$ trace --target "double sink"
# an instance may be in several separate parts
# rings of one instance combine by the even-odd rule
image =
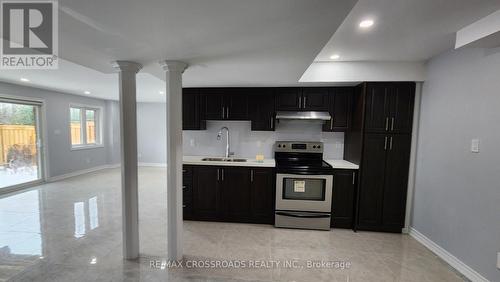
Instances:
[[[208,158],[203,158],[202,161],[220,162],[247,162],[247,159],[237,158],[232,158],[214,157],[206,157]]]

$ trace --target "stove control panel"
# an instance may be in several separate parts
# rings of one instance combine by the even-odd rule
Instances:
[[[274,146],[275,152],[286,152],[309,153],[323,153],[323,143],[321,142],[312,142],[290,141],[277,141]]]

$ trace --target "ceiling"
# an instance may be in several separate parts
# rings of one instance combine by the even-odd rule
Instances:
[[[315,61],[424,61],[440,53],[453,48],[455,44],[455,33],[460,29],[500,9],[500,0],[376,0],[360,0],[356,5],[342,24],[315,59]],[[364,30],[359,28],[359,22],[365,19],[371,19],[375,22],[371,28]],[[334,54],[338,54],[341,58],[337,60],[329,59]]]
[[[59,54],[62,59],[58,70],[0,71],[0,80],[18,83],[20,77],[29,77],[31,86],[80,95],[85,91],[91,92],[88,96],[118,100],[118,76],[111,67],[110,61],[129,60],[141,63],[145,66],[137,76],[138,100],[146,102],[160,102],[165,100],[165,95],[158,92],[165,89],[164,72],[157,62],[165,59],[186,61],[189,65],[183,76],[185,86],[289,86],[302,84],[299,79],[314,61],[331,61],[330,57],[334,52],[341,55],[340,61],[422,61],[453,47],[455,31],[500,8],[500,0],[344,0],[340,1],[322,0],[209,0],[145,0],[141,1],[125,0],[59,0]],[[370,17],[375,20],[375,25],[369,30],[361,32],[358,27],[359,20]]]

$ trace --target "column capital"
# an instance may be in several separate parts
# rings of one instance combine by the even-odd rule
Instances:
[[[117,60],[119,61],[115,61],[111,62],[112,67],[119,71],[133,72],[136,73],[143,67],[141,64],[135,62],[129,61],[125,61]]]
[[[165,71],[170,72],[178,72],[183,73],[184,71],[188,66],[186,63],[179,61],[172,61],[166,60],[164,61],[160,61],[159,63],[160,65]]]

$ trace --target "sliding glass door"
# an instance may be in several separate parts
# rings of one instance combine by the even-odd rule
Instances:
[[[12,99],[7,99],[0,97],[0,193],[4,190],[32,182],[43,180],[42,155],[42,140],[40,126],[40,121],[41,103],[37,102]]]

